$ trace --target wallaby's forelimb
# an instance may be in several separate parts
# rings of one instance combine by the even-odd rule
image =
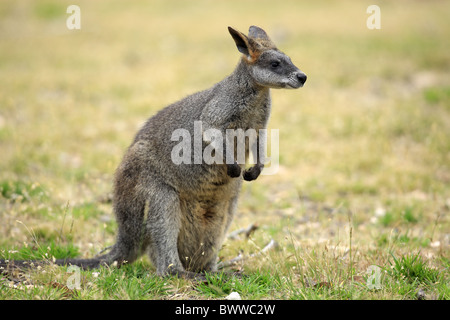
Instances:
[[[232,178],[236,178],[240,176],[241,174],[241,169],[240,165],[236,162],[233,164],[227,164],[227,175],[231,177]]]
[[[257,164],[245,170],[243,176],[244,180],[248,181],[252,181],[257,179],[261,172],[264,166],[263,164]]]

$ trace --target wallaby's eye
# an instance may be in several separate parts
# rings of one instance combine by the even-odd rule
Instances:
[[[280,62],[278,61],[273,61],[270,63],[272,68],[277,68],[280,64]]]

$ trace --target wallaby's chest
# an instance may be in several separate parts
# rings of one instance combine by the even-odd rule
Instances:
[[[257,130],[265,127],[267,122],[270,115],[270,101],[262,102],[262,103],[249,106],[243,106],[237,115],[231,119],[230,118],[229,127],[231,129],[243,129],[244,131],[249,129],[253,129]]]

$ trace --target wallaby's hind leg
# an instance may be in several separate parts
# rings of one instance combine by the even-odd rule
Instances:
[[[145,212],[146,208],[145,196],[140,188],[141,164],[146,160],[142,158],[148,144],[144,141],[138,141],[130,147],[117,171],[116,170],[114,196],[114,210],[118,226],[118,231],[117,240],[111,251],[105,256],[109,263],[116,261],[120,264],[126,261],[130,263],[137,259],[141,254],[145,246],[145,242],[143,237]]]
[[[118,232],[116,244],[112,248],[110,252],[104,256],[109,263],[116,261],[120,264],[125,263],[133,263],[142,253],[143,239],[142,234],[144,222],[145,207],[145,203],[140,203],[134,199],[129,201],[119,203],[121,204],[116,204],[115,209],[118,225]]]
[[[157,270],[157,274],[162,276],[171,274],[175,275],[184,276],[187,274],[180,260],[178,252],[177,241],[180,228],[180,220],[181,212],[178,194],[170,187],[156,180],[152,180],[148,199],[148,209],[145,234],[146,239],[148,242],[149,256]]]

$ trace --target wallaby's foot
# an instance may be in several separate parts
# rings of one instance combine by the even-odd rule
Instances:
[[[208,283],[209,282],[208,278],[210,277],[223,276],[226,278],[225,279],[229,280],[233,278],[243,279],[247,276],[242,273],[238,272],[228,272],[220,271],[203,273],[199,273],[188,271],[177,271],[173,270],[169,272],[168,272],[166,276],[175,276],[179,278],[182,278],[195,281],[198,282]]]
[[[243,279],[247,277],[246,275],[241,272],[235,271],[216,271],[218,272],[213,272],[209,274],[216,275],[223,275],[227,278],[234,278]]]
[[[226,271],[220,270],[222,271],[210,271],[206,272],[205,277],[205,283],[214,283],[216,279],[220,279],[220,281],[228,282],[229,281],[233,281],[237,279],[247,279],[245,278],[249,277],[241,272]]]
[[[245,170],[243,176],[244,180],[249,181],[256,180],[260,174],[264,166],[262,165],[255,165],[249,168],[250,169]]]
[[[196,281],[201,282],[207,282],[207,280],[204,274],[200,273],[195,273],[197,272],[174,270],[172,269],[167,272],[166,276],[175,276],[179,278],[182,278]]]
[[[233,164],[227,164],[227,175],[233,178],[239,177],[241,173],[241,169],[240,164],[239,166],[236,162]]]

